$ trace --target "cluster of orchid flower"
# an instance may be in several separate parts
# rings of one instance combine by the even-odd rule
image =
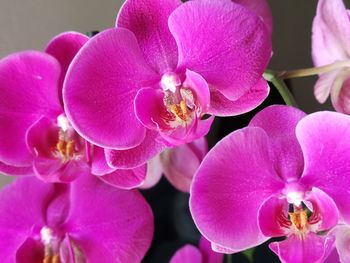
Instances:
[[[140,262],[151,245],[154,227],[152,210],[137,189],[153,188],[163,173],[174,187],[181,191],[190,192],[190,208],[193,219],[202,236],[199,248],[188,244],[176,252],[170,262],[213,263],[223,262],[224,256],[252,248],[274,237],[284,237],[283,241],[269,243],[269,247],[284,262],[302,263],[321,262],[350,262],[350,116],[349,66],[350,48],[350,25],[349,14],[341,0],[319,0],[313,27],[313,57],[316,68],[278,73],[265,70],[272,55],[272,18],[266,0],[192,0],[182,4],[179,0],[126,0],[117,17],[116,27],[105,30],[90,38],[77,32],[62,33],[51,40],[44,51],[25,51],[12,54],[0,60],[0,173],[18,178],[0,191],[0,261],[6,263],[14,262],[75,263]],[[330,96],[336,112],[318,112],[307,115],[296,107],[276,105],[265,108],[252,119],[247,127],[233,132],[219,142],[208,152],[205,138],[215,117],[234,116],[250,111],[262,103],[269,94],[268,79],[278,88],[288,105],[293,102],[281,79],[319,74],[314,96],[322,103]]]

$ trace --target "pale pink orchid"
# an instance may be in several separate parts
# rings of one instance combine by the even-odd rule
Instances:
[[[314,93],[316,98],[320,103],[324,103],[330,95],[333,106],[338,111],[343,113],[350,114],[350,19],[349,12],[346,8],[342,0],[319,0],[318,4],[316,17],[314,19],[312,30],[312,55],[315,67],[323,66],[334,63],[333,70],[327,73],[320,74],[319,78],[315,86]]]
[[[70,66],[64,87],[64,97],[66,112],[74,128],[87,140],[94,144],[107,149],[105,153],[109,165],[116,168],[133,168],[145,163],[157,155],[166,148],[189,143],[204,136],[210,129],[213,117],[205,118],[206,114],[221,116],[237,115],[252,110],[264,100],[268,93],[268,86],[262,75],[271,55],[271,48],[269,11],[265,1],[263,5],[253,5],[250,0],[241,2],[251,6],[247,8],[227,0],[210,1],[206,0],[199,0],[182,3],[178,0],[147,1],[127,0],[118,15],[116,28],[105,30],[94,37],[83,47]]]
[[[152,210],[140,193],[135,190],[126,191],[111,187],[89,174],[84,174],[70,184],[50,183],[43,182],[34,177],[24,177],[18,179],[0,191],[0,258],[2,263],[36,263],[40,262],[55,263],[74,263],[97,262],[101,263],[120,262],[140,263],[149,248],[153,237],[153,219]]]
[[[334,112],[319,112],[308,115],[297,109],[286,106],[270,106],[256,115],[247,127],[233,132],[218,143],[206,156],[194,177],[191,189],[190,208],[195,222],[202,235],[212,242],[213,249],[225,253],[235,253],[258,245],[266,241],[271,237],[287,237],[284,241],[271,243],[270,248],[278,255],[282,262],[295,263],[323,262],[329,255],[334,245],[335,235],[327,232],[337,225],[339,218],[347,223],[350,223],[350,188],[349,174],[350,142],[349,138],[350,124],[350,116]]]
[[[205,239],[206,238],[201,237],[198,248],[192,245],[186,245],[182,247],[178,250],[176,252],[173,256],[170,261],[170,263],[223,263],[224,255],[219,253],[214,252],[211,247],[211,243]]]

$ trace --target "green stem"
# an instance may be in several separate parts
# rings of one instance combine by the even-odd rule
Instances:
[[[226,258],[225,256],[226,260],[225,258],[225,263],[232,263],[232,255],[230,254],[226,254]]]
[[[294,97],[290,91],[287,86],[282,79],[278,77],[278,73],[274,71],[270,70],[266,70],[263,75],[264,79],[272,83],[276,88],[280,94],[286,104],[291,106],[298,107]]]

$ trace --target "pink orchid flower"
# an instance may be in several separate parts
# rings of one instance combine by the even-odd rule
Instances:
[[[211,247],[211,243],[204,238],[202,237],[200,240],[199,246],[198,248],[192,245],[186,245],[179,249],[170,260],[170,263],[222,263],[223,261],[224,256],[225,255],[214,252]]]
[[[123,6],[117,18],[117,27],[103,31],[91,39],[81,50],[69,68],[64,88],[64,98],[67,114],[74,128],[86,139],[92,143],[105,148],[108,164],[117,168],[132,168],[146,162],[161,152],[164,148],[191,142],[202,137],[209,131],[213,118],[204,118],[205,114],[224,116],[241,114],[254,108],[262,102],[267,95],[269,88],[262,75],[271,55],[271,43],[269,31],[261,18],[249,9],[227,0],[210,1],[206,0],[189,1],[183,4],[178,0],[153,1],[127,0]]]
[[[328,73],[321,74],[315,86],[314,94],[316,98],[320,103],[324,103],[330,94],[333,106],[338,111],[343,113],[350,114],[350,21],[349,12],[346,8],[342,0],[319,0],[316,17],[314,19],[312,31],[312,55],[315,66],[322,66],[334,63],[338,63],[339,67]]]
[[[271,243],[270,247],[280,258],[282,262],[304,263],[309,262],[323,262],[330,252],[334,242],[334,235],[326,235],[325,232],[337,225],[339,215],[345,222],[350,223],[349,163],[350,149],[349,131],[350,127],[350,117],[336,112],[319,112],[308,115],[295,108],[286,106],[271,106],[258,113],[246,128],[235,131],[223,139],[211,150],[203,161],[194,178],[191,189],[190,207],[193,218],[202,235],[211,241],[214,249],[226,253],[235,253],[258,245],[273,237],[287,237],[284,241]]]
[[[75,263],[92,262],[106,263],[115,262],[132,262],[137,263],[141,261],[151,244],[153,233],[153,217],[151,209],[140,193],[135,190],[126,191],[111,187],[89,174],[84,174],[70,184],[45,183],[34,177],[25,177],[18,179],[13,183],[0,191],[0,248],[1,263],[35,263],[39,262],[58,263],[77,262]]]
[[[330,255],[325,262],[326,263],[346,263],[350,262],[350,249],[349,251],[350,243],[350,229],[349,225],[341,224],[340,224],[334,228],[331,232],[331,234],[334,234],[336,238],[335,245],[335,247]]]
[[[8,175],[37,175],[40,179],[50,182],[68,182],[72,181],[82,174],[90,171],[96,175],[110,177],[117,177],[115,185],[122,188],[130,188],[135,187],[143,183],[146,173],[146,164],[131,170],[116,169],[108,166],[105,159],[103,149],[88,143],[74,130],[64,112],[62,98],[62,88],[67,69],[71,61],[79,50],[88,40],[87,36],[74,32],[68,32],[59,35],[50,41],[44,53],[36,51],[27,51],[16,53],[4,58],[0,61],[0,90],[1,94],[0,111],[0,124],[3,128],[0,132],[0,171]]]

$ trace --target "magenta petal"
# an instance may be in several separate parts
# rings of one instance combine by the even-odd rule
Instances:
[[[45,248],[44,246],[40,240],[36,240],[32,238],[28,238],[20,247],[17,251],[16,254],[16,260],[11,262],[22,263],[38,263],[43,262],[43,261],[45,254],[44,255]],[[1,261],[3,262],[5,263],[5,261]],[[2,260],[4,260],[3,257]]]
[[[275,196],[272,196],[266,200],[261,206],[259,210],[258,221],[259,219],[259,227],[261,231],[265,236],[272,237],[276,237],[285,236],[285,231],[281,227],[279,223],[279,219],[284,212],[287,219],[289,214],[287,214],[288,208],[288,204],[285,199],[281,199]]]
[[[0,211],[1,215],[0,220],[0,257],[3,262],[16,262],[15,259],[17,249],[23,244],[28,237],[30,237],[34,228],[45,225],[44,216],[46,208],[54,193],[54,185],[48,185],[41,182],[34,177],[24,177],[17,180],[0,191]]]
[[[198,1],[190,1],[177,8],[169,17],[169,27],[176,40],[179,50],[179,62],[178,67],[183,68],[187,68],[199,74],[211,85],[223,93],[229,98],[233,100],[239,98],[251,88],[259,81],[271,55],[271,40],[261,19],[242,6],[226,1],[196,0]]]
[[[243,6],[254,12],[256,14],[262,19],[266,26],[270,35],[272,35],[273,23],[273,21],[271,11],[267,1],[265,0],[233,0],[234,2]]]
[[[336,249],[334,248],[331,252],[330,254],[324,262],[325,263],[341,263],[339,256],[339,255]],[[348,261],[344,261],[342,262],[346,262]],[[349,257],[348,262],[350,259]]]
[[[307,186],[312,187],[316,187],[322,190],[334,200],[341,214],[344,218],[346,222],[350,222],[350,192],[346,190],[349,186],[349,179],[348,175],[350,171],[348,161],[350,154],[350,142],[348,135],[350,128],[350,117],[346,115],[334,112],[318,112],[309,115],[301,120],[296,127],[296,133],[304,155],[305,165],[303,175],[300,182]]]
[[[82,46],[87,42],[89,38],[85,35],[77,32],[65,32],[58,35],[51,39],[46,48],[45,52],[51,55],[56,58],[59,62],[61,66],[61,70],[62,70],[59,82],[59,87],[62,88],[63,87],[63,83],[68,67],[75,56]],[[61,97],[61,89],[59,91],[59,97]]]
[[[31,155],[26,147],[25,140],[25,133],[29,126],[43,115],[46,116],[56,116],[62,112],[62,109],[57,95],[58,89],[58,80],[60,73],[60,68],[58,62],[52,57],[44,53],[32,51],[16,53],[4,58],[0,62],[0,92],[1,96],[0,113],[0,126],[7,128],[1,129],[0,136],[0,160],[10,165],[19,166],[26,166],[30,164],[32,159]]]
[[[262,235],[259,229],[257,220],[259,208],[265,199],[274,194],[280,192],[284,185],[283,182],[279,180],[270,161],[268,149],[269,148],[267,135],[261,128],[250,127],[233,132],[229,135],[219,142],[207,155],[204,159],[195,176],[192,183],[190,201],[190,209],[195,222],[202,235],[212,242],[231,250],[243,250],[257,245],[268,239]],[[244,222],[244,224],[232,224],[232,218],[239,218],[240,222]]]
[[[133,168],[137,167],[151,159],[162,151],[165,147],[163,143],[157,141],[159,136],[157,132],[147,131],[145,139],[140,145],[134,148],[127,150],[105,150],[106,158],[109,165],[115,168],[124,169]]]
[[[131,189],[136,188],[143,184],[143,181],[144,183],[147,172],[147,165],[142,165],[142,166],[131,169],[118,169],[116,170],[111,173],[104,175],[100,177],[103,181],[109,183],[109,184],[118,188],[125,189]]]
[[[314,63],[316,66],[320,66],[332,63],[341,60],[347,60],[350,55],[350,22],[348,13],[342,0],[335,0],[331,1],[325,0],[321,0],[318,2],[317,13],[313,23],[312,32],[312,54]]]
[[[204,78],[202,76],[195,72],[188,69],[186,69],[186,79],[184,83],[183,84],[184,87],[191,87],[191,88],[194,92],[202,114],[204,115],[208,110],[210,107],[210,93],[208,84]]]
[[[193,149],[197,145],[194,143],[190,143],[173,148],[167,149],[161,153],[160,158],[165,176],[174,187],[181,191],[185,192],[189,192],[193,177],[199,166],[202,160],[197,154],[198,149]],[[205,141],[205,138],[200,139],[200,141]]]
[[[203,263],[203,259],[200,251],[199,250],[199,249],[192,245],[185,245],[177,251],[173,257],[171,258],[170,263]]]
[[[211,243],[203,237],[201,237],[199,245],[199,248],[201,252],[203,259],[203,261],[201,262],[208,263],[222,263],[224,258],[224,255],[220,253],[215,252],[212,250]]]
[[[160,180],[161,179],[163,170],[162,165],[160,160],[160,156],[156,156],[147,163],[147,172],[146,177],[144,183],[139,187],[142,189],[146,189],[151,188],[157,184]]]
[[[94,176],[88,174],[79,178],[71,185],[71,204],[70,213],[64,226],[70,234],[70,236],[82,250],[86,258],[93,262],[107,263],[114,262],[127,262],[134,263],[141,262],[141,260],[150,246],[153,234],[153,217],[151,209],[145,200],[139,192],[132,190],[127,191],[114,188],[102,182]]]
[[[135,37],[128,29],[116,28],[103,31],[88,41],[80,51],[72,63],[68,71],[64,89],[64,99],[67,115],[75,128],[82,136],[98,146],[111,148],[122,149],[132,148],[142,143],[145,136],[145,128],[135,117],[133,103],[137,90],[144,86],[148,86],[159,78],[146,64]]]
[[[233,116],[242,114],[251,111],[257,107],[265,100],[269,93],[269,86],[265,79],[261,79],[255,86],[250,89],[238,99],[232,101],[228,99],[218,91],[213,90],[211,93],[211,102],[210,109],[207,113],[217,116]]]
[[[181,0],[142,1],[132,0],[126,0],[118,15],[116,26],[126,28],[134,33],[142,50],[146,60],[150,66],[159,73],[164,73],[165,71],[175,69],[176,67],[178,57],[177,46],[175,41],[168,28],[168,17],[177,7],[181,5]]]
[[[0,163],[0,173],[4,175],[11,176],[23,176],[34,175],[33,169],[32,166],[19,167],[7,165],[1,162]]]
[[[169,129],[169,125],[164,122],[167,117],[168,113],[165,107],[164,102],[164,93],[159,89],[147,88],[143,88],[138,91],[134,103],[135,109],[135,113],[138,119],[143,125],[149,129],[157,130],[158,128],[163,129]]]
[[[273,157],[272,161],[277,172],[280,177],[287,181],[295,180],[301,176],[304,163],[301,149],[295,134],[295,129],[297,124],[306,114],[298,109],[287,106],[275,105],[264,109],[255,116],[250,122],[249,126],[256,126],[265,130],[270,139],[270,143],[271,147],[270,150]]]
[[[291,235],[285,240],[281,242],[274,242],[269,245],[270,249],[274,251],[278,255],[280,259],[283,263],[307,263],[311,262],[316,263],[321,263],[327,258],[330,253],[335,240],[333,236],[321,236],[314,233],[310,232],[302,239],[296,235]]]
[[[337,225],[339,218],[339,214],[338,209],[333,199],[321,190],[317,188],[313,188],[308,199],[308,200],[312,202],[314,206],[314,208],[321,216],[321,222],[318,226],[318,231],[330,230],[332,228]]]
[[[91,166],[91,173],[95,175],[104,175],[112,172],[116,169],[109,166],[108,167],[107,161],[105,155],[105,149],[102,148],[97,146],[93,146],[93,152]]]

